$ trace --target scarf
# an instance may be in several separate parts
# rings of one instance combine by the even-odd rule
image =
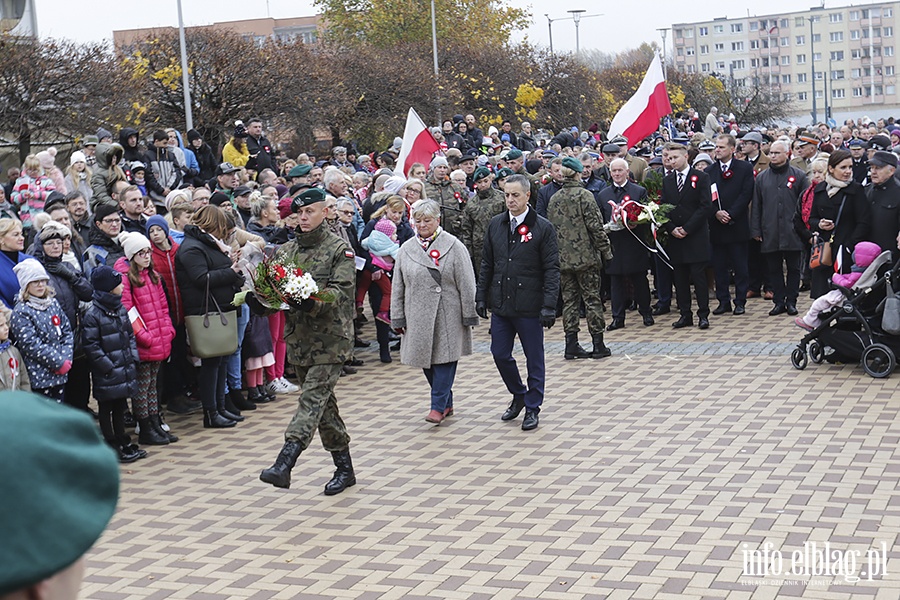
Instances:
[[[45,311],[54,303],[54,298],[50,296],[43,298],[39,298],[32,296],[27,300],[27,305],[37,310],[41,311]]]
[[[200,230],[214,240],[218,248],[226,255],[231,256],[231,252],[233,251],[233,248],[218,238],[207,232],[201,228]]]
[[[825,180],[827,185],[826,190],[829,198],[833,197],[841,190],[849,185],[849,181],[846,182],[837,180],[829,174],[826,174],[826,178]]]
[[[811,184],[803,193],[801,197],[801,214],[802,220],[808,230],[810,229],[809,220],[811,214],[811,210],[813,202],[815,189],[817,184]]]
[[[430,246],[442,231],[442,227],[438,226],[433,234],[427,238],[423,238],[417,234],[416,235],[417,240],[424,250],[427,251]]]
[[[11,341],[9,340],[5,340],[7,341],[0,342],[0,353],[5,352],[11,345]]]

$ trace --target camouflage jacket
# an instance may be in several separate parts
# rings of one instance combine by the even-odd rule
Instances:
[[[503,212],[506,208],[504,193],[498,189],[491,187],[485,192],[478,191],[466,204],[463,214],[461,227],[462,231],[461,240],[470,253],[475,265],[480,267],[485,234],[492,217]]]
[[[446,231],[459,238],[461,237],[461,225],[463,212],[468,198],[468,191],[460,186],[447,180],[439,182],[430,179],[425,184],[425,192],[428,199],[438,202],[442,209],[441,225]]]
[[[592,193],[582,187],[580,182],[566,181],[561,189],[551,197],[547,212],[547,218],[555,227],[557,231],[561,271],[578,271],[591,268],[600,268],[603,263],[612,259],[612,248],[603,226],[603,220],[600,210]]]
[[[296,238],[281,246],[275,257],[289,263],[296,263],[308,270],[318,285],[321,293],[332,293],[335,297],[334,302],[317,302],[314,308],[308,312],[293,308],[286,313],[285,338],[287,346],[287,357],[290,363],[305,366],[320,364],[341,364],[350,358],[352,351],[355,283],[356,278],[354,253],[347,243],[330,232],[326,223],[312,231],[303,233],[297,230]]]

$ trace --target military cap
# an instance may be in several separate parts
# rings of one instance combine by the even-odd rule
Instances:
[[[542,156],[545,157],[554,157],[559,156],[557,152],[553,150],[548,148],[549,149],[544,149],[542,152]]]
[[[486,178],[492,174],[488,168],[482,166],[476,169],[473,174],[473,181],[476,182]]]
[[[649,167],[650,166],[662,165],[662,158],[659,156],[654,156],[648,163]]]
[[[698,149],[701,151],[707,151],[715,149],[715,144],[709,140],[705,140],[698,145]]]
[[[637,150],[635,154],[640,157],[647,157],[652,156],[652,152],[650,148],[648,147],[642,147]]]
[[[801,146],[810,144],[818,146],[820,140],[812,134],[805,133],[800,135],[797,139],[797,141]],[[761,143],[761,136],[759,136],[759,143]],[[748,138],[745,136],[745,140]]]
[[[883,166],[889,166],[897,168],[898,164],[898,157],[893,153],[885,151],[876,151],[868,162],[870,166],[880,167]]]
[[[874,149],[880,151],[890,151],[892,147],[889,137],[882,135],[878,135],[871,138],[868,144],[868,149]]]
[[[515,174],[511,169],[504,167],[497,172],[496,179],[503,179]]]
[[[512,148],[506,155],[505,158],[507,161],[514,160],[524,157],[522,151],[516,148]]]
[[[98,539],[114,514],[119,492],[119,470],[117,456],[102,439],[95,424],[88,414],[54,402],[43,396],[24,392],[1,392],[0,397],[0,478],[3,482],[3,509],[0,513],[0,529],[3,539],[0,549],[0,596],[42,581],[68,568],[86,553]]]
[[[233,195],[235,198],[246,195],[250,194],[253,190],[251,188],[245,185],[242,185],[234,189]]]
[[[861,139],[855,138],[848,142],[848,147],[853,148],[855,147],[860,148],[864,148],[867,146],[867,142]]]
[[[239,168],[228,162],[224,162],[219,164],[216,170],[216,176],[219,176],[233,173],[239,170]]]
[[[604,154],[617,153],[621,150],[619,146],[613,143],[607,143],[602,146],[602,151]]]
[[[617,135],[609,140],[609,142],[618,146],[628,146],[628,139],[621,135]]]
[[[566,156],[562,161],[562,166],[566,167],[570,169],[579,173],[583,172],[584,167],[580,161],[572,157]]]
[[[312,166],[307,164],[300,165],[296,165],[289,171],[288,176],[289,178],[304,177],[308,175],[312,169]]]
[[[689,137],[688,139],[684,134],[680,134],[678,135],[672,139],[672,142],[677,143],[684,145],[687,145],[690,141]]]
[[[760,132],[752,131],[747,133],[741,138],[743,142],[753,142],[761,145],[763,142],[763,138]],[[819,143],[817,141],[813,143]]]
[[[317,187],[312,187],[300,193],[293,199],[291,207],[293,212],[297,212],[300,208],[324,201],[326,197],[325,191]]]

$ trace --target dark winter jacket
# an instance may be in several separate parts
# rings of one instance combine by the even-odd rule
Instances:
[[[117,206],[117,202],[112,199],[111,192],[116,181],[125,180],[125,176],[121,166],[123,158],[123,147],[118,144],[99,144],[96,149],[97,167],[94,171],[91,178],[91,186],[93,194],[90,200],[90,207],[91,213],[95,212],[98,205],[105,204]],[[115,166],[110,166],[114,156],[117,162]]]
[[[176,326],[184,323],[184,312],[180,289],[178,285],[175,272],[176,256],[179,245],[169,237],[171,246],[169,250],[165,251],[152,244],[152,257],[154,269],[163,278],[171,320]]]
[[[145,172],[147,189],[150,196],[158,200],[165,200],[164,192],[167,187],[171,191],[179,186],[182,174],[173,152],[167,147],[159,147],[153,146],[143,155],[143,162],[147,168]]]
[[[233,310],[232,302],[236,293],[243,283],[243,276],[233,270],[231,258],[221,251],[213,238],[194,225],[186,225],[185,230],[185,237],[176,254],[176,275],[184,304],[184,315],[203,315],[208,304],[210,310],[215,310],[214,298],[224,312]],[[207,280],[209,284],[209,302],[206,295]]]
[[[42,263],[50,278],[50,282],[56,293],[56,297],[70,323],[73,331],[75,356],[81,356],[81,331],[82,321],[78,303],[91,301],[93,288],[83,273],[77,271],[70,265],[64,262],[59,258],[50,258],[45,255],[39,245],[35,250],[34,257]]]
[[[809,220],[810,230],[819,233],[825,240],[832,238],[832,257],[836,261],[838,248],[843,248],[844,255],[841,263],[846,267],[854,263],[851,254],[856,244],[869,239],[871,206],[870,200],[866,196],[864,188],[854,181],[831,197],[827,195],[827,183],[823,181],[816,186]],[[828,219],[835,223],[834,229],[827,231],[818,229],[821,219]],[[843,202],[843,210],[840,209]]]
[[[73,361],[73,333],[68,320],[60,305],[54,299],[50,306],[44,310],[39,310],[22,301],[17,303],[10,320],[10,332],[12,340],[21,353],[28,371],[33,389],[43,389],[66,384],[67,375],[56,373],[66,361]]]
[[[106,265],[113,267],[116,261],[124,255],[124,251],[117,239],[111,238],[98,228],[96,222],[92,224],[88,239],[89,246],[84,253],[84,258],[83,262],[86,276],[89,276],[91,271],[97,266],[102,265]]]
[[[138,392],[137,370],[138,356],[133,330],[119,296],[95,290],[92,304],[85,315],[82,337],[84,351],[88,358],[92,376],[92,394],[99,402],[129,398]]]
[[[271,142],[262,135],[258,140],[251,135],[247,137],[246,142],[250,157],[245,168],[259,172],[267,168],[275,170],[276,166],[275,154]]]
[[[273,225],[262,226],[255,217],[251,217],[246,226],[246,230],[250,233],[258,235],[264,239],[267,244],[271,244],[280,245],[288,242],[289,237],[287,228]]]
[[[148,166],[145,161],[143,148],[141,146],[139,133],[136,129],[125,127],[119,132],[119,143],[124,150],[123,159],[129,163],[138,161],[144,163],[145,167]],[[132,136],[138,136],[134,146],[130,145],[128,139]]]
[[[199,166],[199,180],[206,181],[215,177],[215,172],[218,164],[212,150],[208,144],[204,141],[198,149],[193,144],[189,144],[189,148],[193,151],[196,156]],[[193,130],[188,132],[188,138],[191,139],[191,132],[198,133]]]

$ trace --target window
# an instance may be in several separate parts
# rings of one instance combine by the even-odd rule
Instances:
[[[890,56],[894,56],[894,48],[890,46],[887,46],[883,48],[883,55],[886,57]]]
[[[708,27],[699,27],[699,36],[701,37],[705,37],[709,35],[709,31]]]
[[[742,42],[732,42],[731,47],[733,52],[739,51],[743,51],[744,49],[744,43]]]
[[[756,68],[760,66],[760,60],[757,58],[751,58],[750,60],[750,64],[751,68]]]
[[[797,35],[795,39],[795,41],[796,45],[801,46],[805,45],[805,35]]]
[[[856,79],[860,78],[861,74],[861,69],[857,68],[853,69],[851,69],[851,77],[852,79]]]
[[[724,52],[724,43],[716,43],[715,46],[715,52]]]
[[[833,88],[832,91],[832,95],[831,93],[833,99],[837,99],[844,98],[845,96],[845,90],[841,88]]]
[[[883,37],[892,37],[893,33],[893,28],[887,26],[883,28]]]
[[[867,19],[880,17],[881,13],[879,8],[874,8],[870,9],[863,9],[861,12],[862,19]]]
[[[709,49],[708,45],[701,45],[700,48],[700,53],[703,55],[705,55],[709,53]]]
[[[795,20],[795,27],[800,27],[804,26],[804,17],[796,17]]]
[[[780,40],[780,45],[781,47],[785,47],[789,46],[789,37],[781,37]]]
[[[731,24],[731,33],[741,33],[743,30],[743,24],[741,23],[733,23],[735,24]]]
[[[842,22],[843,18],[843,17],[842,13],[832,13],[829,15],[829,19],[830,23],[838,23]]]
[[[817,99],[821,99],[824,97],[824,93],[823,90],[816,90],[815,93],[815,98]]]
[[[678,47],[677,46],[676,51],[677,56],[683,56],[684,54],[684,48],[682,47]]]
[[[806,83],[808,80],[808,74],[806,73],[798,73],[797,76],[797,83]]]
[[[863,68],[862,73],[863,77],[870,77],[872,73],[871,68],[872,67],[867,67]]]
[[[684,37],[690,39],[694,37],[694,33],[693,29],[686,29],[682,32],[684,33]]]
[[[834,80],[841,80],[845,78],[845,74],[844,70],[835,70],[831,71],[831,79]]]
[[[893,15],[893,8],[889,8],[885,7],[887,8],[883,8],[883,17],[892,17]]]
[[[758,40],[751,40],[750,45],[750,49],[754,50],[760,48],[760,41]]]
[[[860,18],[860,12],[857,10],[853,10],[849,12],[849,20],[852,21],[858,21]]]
[[[859,49],[855,49],[851,50],[851,57],[854,59],[860,59],[862,56],[862,51]]]
[[[853,88],[853,97],[854,97],[858,98],[863,96],[864,92],[862,87],[857,87]]]
[[[820,81],[824,79],[824,73],[821,71],[817,71],[815,74],[815,79],[816,81]]]
[[[821,53],[814,53],[813,56],[813,60],[814,62],[823,60],[822,59],[822,57]]]
[[[872,55],[873,57],[877,57],[881,56],[881,48],[879,47],[876,47],[872,48]]]
[[[691,74],[695,73],[695,66],[694,64],[691,64],[687,65],[687,73],[691,73]]]
[[[715,25],[714,28],[714,33],[719,34],[724,33],[724,26],[722,25]]]
[[[821,41],[821,34],[817,33],[816,33],[812,35],[812,42],[815,43],[820,43]]]
[[[783,100],[786,102],[790,102],[791,100],[791,94],[789,93],[784,93],[783,96]]]
[[[861,37],[861,32],[858,30],[852,30],[851,33],[851,40],[859,40]]]
[[[784,18],[779,21],[779,27],[782,28],[788,28],[789,24],[789,20],[786,18]]]
[[[807,63],[806,62],[806,55],[804,54],[798,54],[796,57],[796,62],[798,65]]]
[[[885,87],[885,91],[886,95],[893,95],[896,93],[896,89],[895,85],[888,85]]]
[[[695,54],[695,48],[693,47],[687,47],[685,52],[686,54],[686,56],[694,56]]]
[[[760,22],[756,21],[751,21],[749,25],[749,29],[751,32],[754,31],[758,31],[760,28]],[[763,28],[765,28],[765,25],[763,25]]]
[[[883,86],[881,85],[876,85],[875,88],[875,94],[878,95],[882,95],[883,93]]]
[[[783,66],[790,65],[790,56],[788,55],[784,55],[780,57],[780,64]]]
[[[797,93],[797,97],[798,101],[806,101],[808,98],[808,93],[804,91],[803,92],[799,92]]]
[[[844,59],[844,51],[832,51],[830,54],[830,60],[835,61],[843,61]]]
[[[883,72],[884,75],[889,76],[893,76],[895,73],[895,67],[892,65],[888,66],[885,66]]]
[[[710,64],[708,63],[702,63],[701,66],[701,71],[704,73],[709,73],[710,71]]]
[[[718,61],[714,64],[716,65],[716,70],[720,70],[720,71],[725,69],[725,62],[723,61]]]
[[[837,42],[842,42],[843,40],[843,32],[839,31],[837,32],[831,32],[829,38],[830,36],[830,42],[834,43]]]
[[[791,75],[787,74],[786,75],[782,75],[781,78],[783,84],[790,84],[791,82]]]
[[[732,61],[732,68],[736,70],[744,69],[746,68],[746,64],[745,60],[741,59],[740,60],[736,60]]]

